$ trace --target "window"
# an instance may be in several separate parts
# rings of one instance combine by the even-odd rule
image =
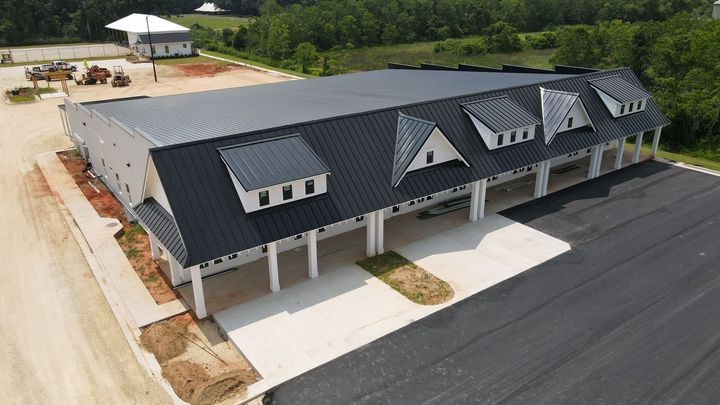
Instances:
[[[360,217],[356,217],[355,220],[356,222],[360,222],[364,220],[364,216],[358,216]]]
[[[462,190],[466,189],[466,185],[463,185],[458,188],[461,190]]]
[[[629,111],[627,112],[633,112],[634,107],[634,103],[632,101],[629,105]]]
[[[238,258],[238,254],[236,253],[235,253],[228,256],[228,260],[233,260]]]
[[[299,234],[294,237],[295,240],[299,240],[302,239],[303,235],[301,234]]]
[[[267,253],[267,245],[263,245],[261,249],[262,254],[263,253]]]
[[[625,113],[625,104],[622,104],[621,106],[620,113],[621,115]]]
[[[434,151],[427,151],[426,156],[426,164],[432,164],[434,160]]]
[[[199,268],[202,269],[207,268],[209,265],[209,263],[205,262],[207,263],[203,263],[199,265]]]
[[[410,206],[415,205],[415,201],[411,201],[407,204]]]
[[[156,54],[157,53],[156,50],[155,46],[152,46],[151,48],[151,52],[152,54]]]
[[[497,146],[499,146],[503,145],[503,139],[504,135],[505,134],[501,133],[499,134],[498,135],[497,142]]]
[[[517,131],[513,130],[510,135],[510,143],[514,143],[516,140],[516,135]]]
[[[293,196],[292,191],[292,185],[287,185],[282,187],[283,199],[283,200],[287,200],[292,199]]]
[[[318,231],[320,233],[325,232],[326,230],[326,228],[322,227],[323,228],[319,228]]]
[[[453,188],[452,191],[453,193],[458,191],[458,188]]]
[[[219,264],[223,263],[223,259],[221,258],[217,258],[219,259],[216,259],[212,262],[217,265],[218,264]]]
[[[529,135],[529,129],[525,128],[523,131],[522,139],[524,140],[528,139]]]
[[[392,213],[396,213],[400,211],[400,206],[398,205],[392,207]]]
[[[642,100],[639,100],[637,106],[637,110],[641,110],[642,106]]]
[[[315,191],[314,184],[314,180],[309,180],[305,181],[305,194],[308,195],[313,194]]]
[[[260,206],[264,206],[269,205],[270,202],[269,197],[269,192],[266,190],[259,192],[259,204]]]
[[[165,45],[164,48],[166,54],[167,54],[171,53],[169,51],[169,46],[167,45]]]
[[[183,48],[187,48],[187,43],[183,43]]]
[[[573,117],[569,117],[568,120],[567,128],[572,128],[573,124]]]

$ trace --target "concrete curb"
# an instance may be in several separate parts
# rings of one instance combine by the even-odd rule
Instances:
[[[234,64],[243,66],[275,75],[289,78],[298,80],[302,80],[305,78],[298,76],[270,69],[263,68],[258,66],[228,59],[207,54],[200,52],[199,55],[202,56],[218,60],[229,62]]]
[[[186,404],[176,394],[171,386],[162,376],[162,371],[160,365],[154,355],[143,350],[139,343],[140,330],[131,316],[120,295],[115,288],[101,263],[95,256],[89,244],[59,193],[55,184],[47,180],[50,176],[47,165],[48,159],[57,159],[56,151],[51,151],[36,156],[36,160],[56,200],[66,222],[79,246],[119,325],[137,361],[146,372],[149,377],[156,382],[165,390],[174,404]]]

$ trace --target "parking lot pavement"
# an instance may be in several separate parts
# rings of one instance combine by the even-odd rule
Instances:
[[[269,393],[266,402],[278,404],[354,404],[483,403],[553,404],[564,403],[718,403],[720,399],[720,203],[720,178],[652,161],[614,172],[511,209],[501,214],[571,243],[572,250],[519,275],[397,331],[284,384]]]

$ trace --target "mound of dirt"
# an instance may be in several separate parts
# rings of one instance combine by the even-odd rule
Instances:
[[[195,389],[192,398],[189,402],[194,405],[210,405],[215,404],[229,398],[233,398],[245,392],[248,386],[257,380],[255,376],[250,370],[233,370],[210,379],[206,382],[199,384]]]
[[[178,397],[187,402],[194,404],[193,399],[197,388],[210,378],[204,367],[198,364],[187,361],[176,361],[162,365],[162,375],[172,386]]]
[[[188,323],[182,319],[175,318],[156,323],[151,325],[143,330],[140,337],[140,340],[143,347],[154,354],[160,364],[164,363],[178,356],[186,351],[188,345],[188,341],[183,335],[187,334]]]
[[[237,66],[226,65],[215,63],[198,63],[194,64],[185,64],[177,65],[176,68],[182,72],[187,76],[202,77],[212,77],[219,73],[225,72],[238,69]]]

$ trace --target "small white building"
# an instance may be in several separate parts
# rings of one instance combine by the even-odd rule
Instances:
[[[190,29],[159,17],[152,15],[134,13],[107,25],[106,28],[126,33],[128,45],[136,54],[145,56],[159,58],[187,56],[192,54],[192,43],[190,35]],[[152,41],[152,50],[150,44]]]
[[[222,9],[211,2],[205,2],[203,5],[195,9],[194,11],[199,13],[208,14],[218,14],[227,12],[227,10]]]

